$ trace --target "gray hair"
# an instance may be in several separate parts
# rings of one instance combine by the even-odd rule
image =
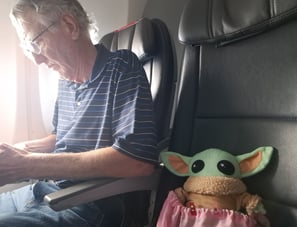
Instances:
[[[96,23],[91,20],[89,15],[86,12],[80,3],[76,0],[18,0],[10,13],[11,20],[16,20],[24,22],[33,22],[31,21],[26,21],[30,18],[27,16],[32,15],[32,11],[36,13],[37,18],[35,18],[40,24],[44,26],[48,26],[53,23],[60,19],[64,13],[68,13],[74,16],[77,20],[79,24],[81,30],[88,36],[93,32],[97,32],[97,28]]]

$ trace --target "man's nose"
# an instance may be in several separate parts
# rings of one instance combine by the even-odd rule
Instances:
[[[37,65],[41,65],[39,64],[45,63],[45,57],[41,54],[37,54],[31,53],[32,59],[32,61]]]

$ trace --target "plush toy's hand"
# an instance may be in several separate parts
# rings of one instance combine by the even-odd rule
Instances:
[[[246,211],[248,215],[252,215],[254,213],[258,213],[265,214],[265,210],[263,205],[261,201],[261,197],[260,197],[257,195],[252,195],[248,193],[243,193],[241,197],[241,206],[246,209]]]
[[[254,213],[263,214],[265,215],[266,213],[266,211],[262,202],[259,202],[254,210]]]
[[[177,197],[182,204],[186,204],[185,203],[187,200],[187,192],[181,187],[178,188],[173,191],[175,192]]]

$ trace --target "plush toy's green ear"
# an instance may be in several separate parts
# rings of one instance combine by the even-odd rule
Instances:
[[[263,170],[267,165],[270,161],[273,151],[273,147],[267,146],[265,147],[260,147],[253,151],[249,153],[244,154],[237,156],[236,157],[239,163],[241,173],[241,177],[247,177],[255,174]]]
[[[161,160],[168,169],[169,170],[174,174],[178,176],[189,176],[189,167],[188,167],[191,160],[191,157],[184,156],[178,153],[168,151],[164,151],[160,153],[160,156]]]

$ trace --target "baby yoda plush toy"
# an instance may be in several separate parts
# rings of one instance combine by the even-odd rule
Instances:
[[[251,176],[263,170],[270,161],[273,151],[273,147],[261,147],[249,153],[235,156],[225,151],[218,149],[208,149],[198,153],[192,157],[184,156],[178,153],[172,152],[161,152],[161,159],[165,166],[173,173],[179,176],[189,176],[182,187],[176,189],[168,195],[159,218],[157,227],[194,226],[264,226],[269,226],[266,220],[261,225],[257,225],[257,220],[249,220],[249,217],[255,217],[259,214],[266,214],[259,196],[249,194],[246,187],[241,178]],[[180,217],[173,221],[172,214],[166,217],[164,215],[170,212],[180,213]],[[214,222],[214,219],[219,216],[221,221],[223,216],[230,220]],[[181,220],[181,217],[185,218],[187,215],[192,216],[191,220]],[[178,212],[176,205],[183,205]],[[206,219],[211,217],[212,224]],[[201,220],[192,220],[193,216],[197,218]],[[171,219],[169,225],[167,220],[163,219]],[[176,210],[169,210],[174,206]],[[177,224],[176,221],[184,224]],[[181,213],[186,211],[186,214]],[[236,220],[239,223],[235,224]],[[190,221],[192,224],[187,223]]]

